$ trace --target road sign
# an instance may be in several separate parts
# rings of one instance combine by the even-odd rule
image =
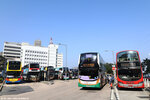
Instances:
[[[115,67],[112,67],[112,70],[115,70]]]
[[[115,65],[113,63],[112,68],[113,72],[115,69]]]

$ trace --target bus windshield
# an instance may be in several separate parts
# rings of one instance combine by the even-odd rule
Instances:
[[[117,56],[117,62],[130,62],[139,61],[138,53],[135,51],[127,51],[123,52],[120,52]]]
[[[21,62],[17,61],[9,61],[9,70],[20,70],[21,64]]]
[[[84,67],[94,67],[95,62],[97,62],[97,54],[95,53],[89,53],[85,54],[81,54],[80,60],[80,64]]]
[[[86,76],[91,76],[89,77],[93,78],[98,76],[98,65],[97,61],[98,57],[97,59],[97,53],[84,53],[82,54],[81,54],[80,58],[79,71],[79,75]]]
[[[138,61],[136,62],[119,62],[117,63],[118,69],[138,69],[136,68],[140,69],[141,67],[140,66],[140,62]]]
[[[64,67],[63,70],[64,72],[68,72],[69,71],[68,67]]]
[[[120,69],[122,70],[118,70],[118,75],[121,80],[128,81],[135,81],[140,79],[141,77],[141,70],[139,69],[129,69],[131,70],[127,69]]]
[[[39,64],[30,64],[30,68],[39,68]]]
[[[20,78],[21,77],[20,74],[21,76],[21,71],[7,71],[7,78]]]

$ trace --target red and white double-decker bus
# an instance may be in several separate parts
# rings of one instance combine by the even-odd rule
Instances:
[[[125,50],[127,51],[122,51],[117,53],[116,58],[116,62],[117,74],[118,88],[144,88],[144,84],[143,77],[142,68],[139,55],[138,51],[134,50]]]

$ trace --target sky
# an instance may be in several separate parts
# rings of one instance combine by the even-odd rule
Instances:
[[[3,45],[5,41],[12,42],[27,42],[33,45],[35,40],[40,39],[42,42],[42,46],[48,46],[51,36],[53,39],[54,44],[62,43],[63,44],[67,44],[68,48],[68,66],[73,67],[78,66],[78,62],[79,54],[85,52],[99,52],[105,61],[106,62],[112,62],[113,60],[112,52],[105,52],[105,50],[110,50],[116,53],[123,50],[138,50],[140,54],[141,60],[146,58],[150,58],[150,0],[0,0],[0,51],[3,51]],[[64,54],[64,66],[65,64],[65,47],[59,45],[59,52]]]

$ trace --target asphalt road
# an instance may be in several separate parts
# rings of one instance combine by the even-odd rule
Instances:
[[[120,100],[150,100],[150,96],[149,95],[150,93],[147,91],[146,91],[139,89],[123,89],[119,90],[119,92]]]
[[[60,80],[55,80],[53,84],[47,82],[33,83],[15,84],[13,84],[5,85],[1,94],[1,95],[0,99],[3,100],[11,100],[9,99],[16,100],[93,100],[91,99],[98,100],[109,100],[110,96],[110,89],[108,85],[104,86],[101,90],[97,89],[84,89],[77,86],[77,80],[68,80],[64,81]]]
[[[2,92],[1,93],[0,100],[110,100],[110,97],[111,89],[110,89],[108,84],[106,85],[101,89],[85,89],[78,87],[77,82],[78,84],[78,80],[68,80],[64,81],[60,80],[56,80],[55,79],[54,84],[49,82],[35,82],[19,84],[13,84],[5,85]],[[138,90],[126,89],[124,90],[119,90],[119,92],[120,100],[149,100],[148,94],[149,93],[144,91]]]

